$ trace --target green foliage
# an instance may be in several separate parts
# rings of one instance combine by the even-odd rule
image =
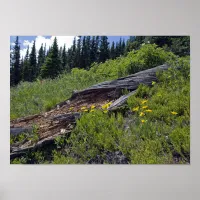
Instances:
[[[57,136],[55,140],[55,143],[58,149],[64,147],[65,143],[65,137],[61,136]]]
[[[71,152],[79,158],[79,162],[85,162],[92,158],[93,158],[97,155],[105,153],[105,151],[113,151],[117,150],[119,139],[124,134],[123,127],[124,123],[123,122],[123,118],[121,114],[116,115],[118,116],[111,115],[111,116],[101,111],[96,110],[96,111],[84,115],[77,123],[76,127],[68,140],[68,145],[71,146]]]
[[[75,159],[72,157],[67,156],[62,154],[61,152],[54,150],[52,153],[52,155],[53,159],[52,164],[79,164],[81,163],[77,163]]]

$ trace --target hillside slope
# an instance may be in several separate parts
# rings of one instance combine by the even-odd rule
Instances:
[[[27,100],[31,94],[27,93],[27,83],[22,83],[19,87],[14,89],[11,95],[15,100],[11,99],[11,108],[15,105],[15,109],[11,109],[13,118],[29,114],[42,113],[31,117],[20,118],[11,121],[11,131],[15,132],[12,128],[33,126],[29,133],[23,133],[16,136],[11,136],[11,144],[12,160],[16,155],[21,157],[10,161],[13,163],[53,163],[57,164],[72,163],[90,163],[98,164],[103,163],[116,164],[157,164],[190,163],[190,62],[189,57],[180,58],[153,45],[147,45],[136,52],[131,52],[127,57],[123,57],[113,61],[108,61],[98,66],[93,66],[89,71],[74,69],[70,75],[64,76],[60,79],[46,81],[46,83],[54,85],[55,89],[53,92],[49,90],[50,105],[47,112],[41,106],[39,111],[36,104],[32,111],[18,111],[26,101],[24,97],[18,106],[16,99],[27,94]],[[59,98],[55,101],[56,96],[55,91],[60,92],[57,82],[61,81],[60,84],[61,88],[69,88],[61,84],[68,77],[67,83],[72,80],[77,83],[76,87],[70,88],[71,91],[76,90],[78,85],[85,81],[88,86],[107,80],[112,80],[122,75],[126,75],[153,67],[166,62],[171,66],[167,71],[154,74],[150,80],[148,75],[145,79],[137,79],[138,76],[134,75],[128,76],[128,80],[134,81],[123,82],[127,78],[121,78],[116,81],[106,82],[79,92],[75,91],[70,100],[66,102],[66,98]],[[128,98],[127,103],[123,102],[123,106],[121,106],[111,112],[112,102],[122,95],[127,93],[134,90],[134,94],[129,96],[123,96]],[[40,95],[42,91],[40,87],[40,83],[32,83],[35,89],[35,94]],[[25,152],[20,151],[24,148],[31,147],[38,143],[40,144],[33,151],[27,148]],[[112,84],[121,85],[125,85],[116,92]],[[27,102],[27,105],[31,107],[33,102]],[[59,104],[54,109],[50,110],[55,104]],[[41,101],[43,96],[37,97]],[[92,91],[96,94],[91,97]],[[43,147],[44,142],[48,146]],[[91,77],[95,78],[91,82]],[[86,88],[82,85],[81,89]],[[130,88],[125,84],[129,84]],[[79,114],[81,110],[81,118]]]

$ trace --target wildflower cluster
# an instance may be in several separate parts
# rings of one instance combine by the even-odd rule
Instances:
[[[149,113],[153,111],[147,107],[149,106],[147,105],[146,105],[148,101],[149,100],[142,100],[140,103],[140,105],[136,107],[132,108],[133,113],[134,112],[141,111],[139,113],[139,117],[143,117],[147,114],[145,113]],[[142,119],[141,118],[141,122],[144,123],[148,120]]]
[[[108,109],[112,103],[113,102],[109,102],[109,103],[102,105],[103,112],[106,113],[108,112]]]

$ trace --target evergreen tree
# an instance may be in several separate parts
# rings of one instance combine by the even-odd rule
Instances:
[[[25,81],[29,81],[30,83],[31,79],[31,73],[32,73],[29,62],[29,46],[28,46],[24,60],[23,69],[23,78],[22,76],[24,82]]]
[[[67,65],[67,55],[65,43],[62,51],[62,61],[61,59],[62,63],[62,70],[65,70]]]
[[[120,51],[119,44],[120,43],[116,42],[115,55],[115,57],[119,57],[120,55]]]
[[[34,81],[36,79],[37,75],[37,65],[36,52],[35,41],[34,41],[30,55],[29,60],[31,74],[30,72],[30,81]]]
[[[115,59],[116,58],[115,45],[114,41],[113,40],[112,45],[110,51],[110,57],[111,59]]]
[[[39,50],[38,55],[38,60],[37,69],[36,76],[38,77],[40,73],[41,68],[44,63],[45,59],[45,55],[43,47],[43,44],[42,44]]]
[[[13,52],[11,46],[10,47],[10,86],[13,86],[14,84],[14,73],[13,60]]]
[[[18,37],[17,35],[13,51],[12,62],[13,67],[12,72],[12,74],[13,84],[16,85],[21,81],[21,73],[20,58],[20,47]]]
[[[85,70],[86,66],[86,59],[85,59],[87,54],[86,41],[86,37],[84,36],[83,38],[81,52],[81,60],[80,58],[81,62],[81,68],[84,68]]]
[[[57,42],[57,38],[55,37],[52,47],[50,50],[48,55],[43,66],[42,65],[41,74],[42,78],[53,78],[57,77],[60,73],[62,69],[61,61],[59,55],[59,51]]]
[[[45,54],[43,56],[45,61],[46,55],[46,42],[45,45],[43,52]]]
[[[85,60],[86,68],[86,69],[90,69],[89,68],[91,64],[91,58],[90,60],[91,52],[90,54],[91,50],[91,46],[90,41],[91,43],[90,38],[90,36],[87,36],[86,39],[86,49],[85,47],[86,51],[86,57],[85,58],[86,62]]]
[[[96,45],[95,49],[96,53],[96,58],[95,62],[99,62],[100,46],[99,44],[100,42],[100,37],[98,36],[96,36],[95,40],[96,38]]]
[[[90,60],[91,64],[92,63],[96,61],[97,60],[96,56],[97,58],[97,49],[95,36],[93,36],[91,42],[90,58]]]
[[[72,69],[73,65],[73,58],[72,47],[68,49],[67,54],[67,66],[66,70],[69,71]]]
[[[122,55],[126,54],[125,53],[126,46],[125,41],[123,38],[122,47]]]
[[[99,61],[100,62],[105,62],[108,58],[109,60],[109,44],[107,36],[101,36],[100,50]]]
[[[78,68],[80,68],[81,64],[80,62],[81,56],[81,36],[77,37],[79,38],[77,42],[76,57],[75,55],[76,59],[75,66]]]
[[[119,47],[118,45],[119,56],[122,55],[122,40],[120,36]]]
[[[72,53],[71,58],[71,68],[75,68],[76,66],[76,38],[74,37],[72,48],[72,52],[70,53]]]

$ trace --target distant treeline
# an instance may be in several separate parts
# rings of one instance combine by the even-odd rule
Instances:
[[[35,40],[31,49],[28,48],[25,57],[21,59],[20,52],[20,46],[19,41],[17,36],[13,47],[10,52],[10,85],[14,86],[22,81],[26,81],[31,82],[37,79],[54,78],[60,74],[64,72],[70,72],[74,68],[78,68],[89,69],[93,62],[97,63],[104,62],[108,59],[114,59],[117,57],[125,55],[129,52],[133,50],[138,50],[143,44],[150,43],[150,44],[154,43],[166,50],[171,51],[177,55],[182,56],[190,55],[190,36],[131,36],[126,42],[120,38],[119,42],[112,42],[112,44],[109,44],[107,36],[79,36],[77,41],[75,37],[73,43],[72,47],[67,50],[65,45],[59,48],[57,42],[57,38],[55,38],[53,43],[51,47],[47,50],[45,44],[41,46],[38,53],[36,51]]]

